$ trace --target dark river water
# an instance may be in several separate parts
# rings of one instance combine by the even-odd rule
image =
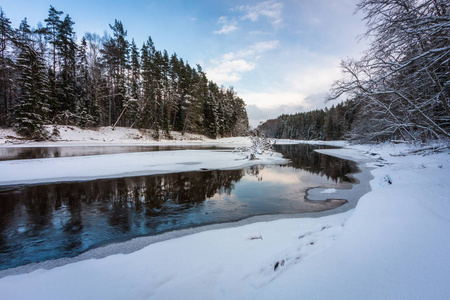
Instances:
[[[120,240],[126,240],[138,236],[153,235],[168,231],[216,223],[231,222],[258,215],[275,214],[287,214],[328,210],[344,204],[345,200],[331,199],[324,201],[305,201],[305,191],[312,187],[322,187],[339,188],[354,182],[346,175],[358,171],[355,163],[313,152],[313,147],[308,145],[277,146],[276,150],[292,160],[288,165],[258,166],[236,170],[222,170],[190,172],[160,175],[131,177],[66,183],[12,186],[0,187],[0,270],[31,263],[63,257],[75,256],[89,249]],[[79,152],[71,155],[86,155]],[[93,149],[87,150],[91,156]],[[71,152],[66,149],[59,152]],[[117,151],[126,152],[123,148]]]
[[[10,160],[25,159],[51,158],[60,157],[83,156],[107,154],[129,153],[134,152],[164,151],[185,150],[212,150],[219,149],[218,147],[207,145],[183,146],[168,145],[166,146],[74,146],[52,147],[0,147],[0,161]]]

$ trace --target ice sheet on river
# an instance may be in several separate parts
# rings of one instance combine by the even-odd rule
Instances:
[[[94,179],[157,174],[203,170],[208,169],[235,169],[257,164],[270,164],[286,162],[278,152],[271,155],[263,155],[259,160],[249,161],[229,151],[185,150],[175,151],[143,152],[135,153],[56,158],[4,161],[0,162],[0,185],[32,184],[39,183],[92,180]]]

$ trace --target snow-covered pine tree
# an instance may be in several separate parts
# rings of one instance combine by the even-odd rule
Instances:
[[[18,65],[20,72],[19,80],[20,90],[20,94],[17,105],[15,108],[15,122],[14,127],[18,133],[26,137],[40,140],[47,138],[47,133],[43,125],[46,123],[49,111],[50,111],[48,102],[50,90],[49,83],[43,59],[30,45],[23,45],[21,52],[18,58]]]
[[[63,112],[64,113],[76,117],[76,103],[77,99],[76,92],[77,87],[76,78],[76,60],[77,46],[75,40],[75,35],[73,28],[74,23],[71,19],[69,15],[66,15],[63,21],[59,22],[57,36],[57,42],[56,46],[57,50],[57,55],[61,63],[60,69],[57,75],[57,80],[56,84],[57,88],[57,113]],[[77,123],[76,119],[72,119],[72,123]]]
[[[99,120],[96,120],[96,116],[98,116],[98,108],[95,104],[92,96],[89,92],[89,88],[90,78],[88,65],[86,52],[87,48],[87,40],[83,37],[80,45],[78,48],[76,59],[76,113],[78,117],[77,124],[82,127],[90,126],[98,124]]]
[[[11,46],[12,39],[13,33],[10,20],[6,16],[2,9],[0,7],[0,125],[8,125],[10,118],[10,114],[12,110],[10,103],[11,103],[11,95],[10,91],[11,83],[11,75],[10,73],[13,65],[13,61],[11,59],[8,54],[8,50]]]
[[[51,5],[48,13],[48,17],[45,21],[47,26],[46,27],[46,38],[48,42],[52,45],[51,56],[52,54],[52,64],[53,90],[56,94],[56,75],[57,55],[58,35],[58,31],[61,23],[60,16],[64,12],[58,11]]]
[[[106,98],[106,91],[103,95],[107,80],[103,73],[104,66],[101,62],[101,55],[100,50],[102,46],[102,41],[99,35],[96,34],[86,33],[85,38],[87,43],[86,45],[85,52],[87,63],[89,81],[87,83],[87,91],[92,103],[91,117],[93,117],[94,125],[97,126],[101,124],[105,124],[106,114],[104,111],[106,106],[104,103]]]

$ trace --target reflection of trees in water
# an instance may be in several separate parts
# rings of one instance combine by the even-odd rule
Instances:
[[[323,155],[312,150],[318,149],[318,146],[313,146],[305,144],[300,145],[275,145],[275,150],[283,154],[284,157],[290,159],[291,161],[290,165],[296,168],[304,170],[317,175],[323,176],[336,182],[354,182],[354,180],[346,175],[357,171],[358,169],[354,162],[333,157],[328,155]]]
[[[61,152],[59,147],[20,147],[16,148],[7,148],[1,150],[1,155],[0,160],[23,159],[33,159],[42,158],[59,157],[61,156]]]
[[[129,232],[136,214],[142,214],[148,217],[186,209],[211,197],[218,193],[230,194],[234,187],[234,183],[240,180],[245,175],[245,170],[227,170],[221,171],[193,172],[141,177],[134,177],[92,181],[88,182],[66,183],[21,187],[15,190],[0,192],[0,249],[7,244],[3,233],[12,227],[17,228],[17,222],[27,221],[27,236],[35,236],[42,235],[42,230],[52,227],[60,227],[61,231],[69,235],[77,235],[83,228],[83,210],[103,217],[107,217],[109,225],[118,226],[121,232]]]

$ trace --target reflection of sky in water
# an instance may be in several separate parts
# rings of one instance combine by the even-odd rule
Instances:
[[[180,173],[150,176],[130,177],[93,181],[26,186],[0,187],[0,268],[7,268],[27,263],[78,254],[93,246],[141,235],[152,235],[165,231],[209,224],[235,221],[257,215],[309,212],[333,208],[341,204],[318,201],[304,201],[305,189],[318,186],[329,187],[340,187],[339,181],[346,179],[343,175],[351,169],[341,160],[327,158],[300,146],[284,147],[283,154],[296,159],[292,166],[275,166],[253,167],[242,170],[230,170]]]
[[[247,215],[267,214],[278,213],[295,213],[305,211],[312,207],[309,202],[306,206],[304,198],[305,193],[308,188],[317,186],[334,187],[338,185],[322,176],[315,175],[303,170],[295,169],[291,167],[267,166],[261,168],[256,176],[247,174],[238,182],[235,185],[232,195],[218,194],[204,202],[211,207],[213,202],[215,208],[230,213],[230,212],[237,217]],[[322,204],[316,206],[316,211]]]

